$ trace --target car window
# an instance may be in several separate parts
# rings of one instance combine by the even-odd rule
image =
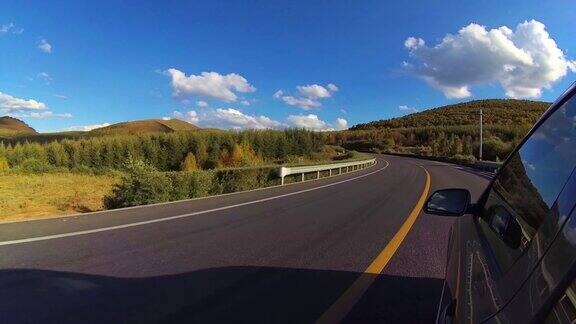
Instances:
[[[492,246],[500,267],[503,271],[509,268],[528,246],[533,237],[544,220],[550,215],[550,211],[558,196],[576,165],[576,100],[573,96],[543,122],[517,152],[513,153],[506,165],[497,176],[489,193],[482,218],[489,229],[485,231],[487,239]]]

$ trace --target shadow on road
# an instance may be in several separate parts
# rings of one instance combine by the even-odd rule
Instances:
[[[195,271],[181,274],[142,278],[122,278],[53,271],[20,269],[0,271],[0,323],[29,322],[80,322],[84,323],[121,322],[225,322],[230,323],[289,322],[313,322],[330,306],[360,274],[353,272],[263,267],[225,267]],[[368,291],[349,315],[347,322],[430,322],[434,319],[443,280],[428,278],[414,278],[380,275]]]
[[[461,171],[469,173],[480,177],[490,181],[494,178],[495,173],[479,170],[471,167],[460,165],[436,164],[438,163],[429,162],[431,163],[421,163],[422,166],[427,167],[440,167],[455,168]]]

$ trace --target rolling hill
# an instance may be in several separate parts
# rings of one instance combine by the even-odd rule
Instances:
[[[489,99],[487,100],[478,100],[439,107],[401,117],[385,120],[380,120],[362,124],[355,125],[351,130],[363,130],[387,128],[413,128],[433,126],[457,126],[477,124],[479,119],[477,114],[482,108],[483,114],[484,124],[489,125],[500,125],[531,126],[538,120],[545,110],[549,107],[550,103],[538,101],[507,99]]]
[[[169,120],[155,119],[130,121],[114,124],[109,126],[88,131],[69,131],[45,133],[39,133],[20,120],[9,117],[0,117],[0,140],[6,143],[22,143],[27,141],[34,142],[43,143],[68,139],[79,139],[85,137],[90,137],[114,135],[125,135],[155,133],[170,133],[178,131],[202,131],[203,129],[184,121],[176,119]]]
[[[29,126],[21,120],[9,116],[0,117],[0,134],[3,135],[28,134],[37,134],[36,130]]]
[[[154,133],[168,133],[178,131],[186,131],[199,130],[200,128],[188,122],[176,119],[167,120],[157,119],[150,119],[148,120],[139,120],[119,123],[104,127],[92,130],[87,133],[89,135],[124,135],[131,134]]]

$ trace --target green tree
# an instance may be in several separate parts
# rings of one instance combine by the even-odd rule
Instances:
[[[195,155],[196,157],[197,163],[201,168],[205,168],[205,164],[208,158],[208,154],[207,152],[206,145],[203,138],[200,138],[197,143],[195,151]]]
[[[125,162],[125,174],[117,185],[113,188],[112,193],[104,198],[104,205],[109,209],[132,206],[143,205],[154,203],[170,201],[172,189],[170,179],[163,173],[141,160],[130,158]]]

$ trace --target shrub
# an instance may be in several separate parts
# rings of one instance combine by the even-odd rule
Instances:
[[[112,193],[104,198],[104,206],[109,209],[149,204],[170,201],[172,192],[171,183],[166,174],[158,171],[153,167],[140,160],[129,158],[125,164],[125,173],[119,183],[114,186]]]
[[[168,172],[167,176],[171,184],[171,200],[179,200],[207,196],[216,192],[214,184],[215,176],[214,172],[210,171],[197,171],[193,172]]]
[[[486,140],[483,144],[483,157],[485,160],[496,161],[505,159],[512,149],[512,146],[508,143],[504,143],[499,137],[492,136]]]
[[[469,164],[472,164],[476,162],[476,158],[472,155],[467,155],[457,154],[451,157],[458,162]]]
[[[254,189],[278,184],[278,181],[275,169],[269,168],[263,168],[261,169],[241,169],[223,170],[217,171],[217,183],[220,187],[220,193],[227,193]]]
[[[34,174],[45,173],[53,170],[55,168],[49,164],[43,161],[38,160],[34,158],[26,158],[20,165],[19,170],[23,172],[24,173]]]

